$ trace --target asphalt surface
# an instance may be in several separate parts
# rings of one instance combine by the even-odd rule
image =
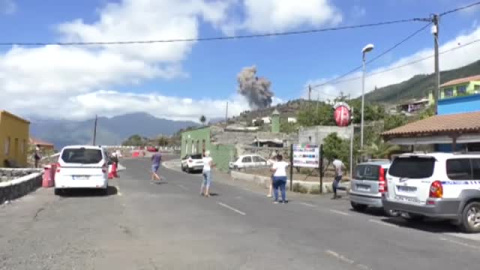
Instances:
[[[121,173],[121,178],[112,181],[109,196],[103,196],[87,191],[76,192],[64,197],[55,197],[52,189],[41,189],[21,199],[0,207],[0,269],[437,269],[480,269],[480,235],[463,235],[452,225],[442,222],[430,221],[425,223],[409,224],[400,219],[386,218],[377,211],[371,211],[365,214],[352,212],[346,199],[332,201],[326,196],[300,196],[289,193],[290,201],[287,205],[275,205],[265,195],[265,190],[242,183],[235,183],[221,174],[214,174],[212,192],[216,195],[208,199],[199,195],[201,175],[192,175],[172,170],[163,169],[164,184],[156,184],[149,180],[149,162],[146,158],[121,161],[127,170]]]

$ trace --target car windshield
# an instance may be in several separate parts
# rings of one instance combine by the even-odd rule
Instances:
[[[434,169],[435,159],[431,157],[417,157],[414,156],[410,157],[400,157],[395,159],[392,164],[390,168],[389,174],[395,177],[404,178],[415,179],[419,179],[431,177],[433,174]]]
[[[65,149],[62,154],[61,159],[66,163],[70,163],[91,164],[95,164],[100,162],[103,158],[102,151],[98,149],[75,148],[68,148],[70,149]]]

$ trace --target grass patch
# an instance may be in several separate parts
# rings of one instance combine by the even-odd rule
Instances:
[[[300,184],[299,183],[295,183],[293,186],[293,191],[296,192],[301,193],[303,194],[308,193],[308,189]]]
[[[310,194],[321,194],[320,191],[320,187],[318,186],[313,186],[310,190]]]

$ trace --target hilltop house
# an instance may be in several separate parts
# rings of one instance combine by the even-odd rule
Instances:
[[[480,151],[480,75],[450,81],[441,85],[441,93],[438,103],[438,111],[436,115],[426,119],[418,121],[387,131],[382,134],[385,140],[395,144],[406,145],[434,145],[435,150],[440,152],[463,151]]]

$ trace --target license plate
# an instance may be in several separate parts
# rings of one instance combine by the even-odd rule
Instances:
[[[409,193],[412,193],[416,191],[417,189],[416,187],[404,186],[397,186],[398,191]]]
[[[73,180],[87,180],[90,178],[87,176],[72,176]]]
[[[370,191],[370,186],[364,185],[357,185],[357,190],[360,191]]]
[[[395,200],[399,201],[403,201],[408,202],[416,203],[420,202],[417,198],[413,197],[397,196],[395,196]]]

